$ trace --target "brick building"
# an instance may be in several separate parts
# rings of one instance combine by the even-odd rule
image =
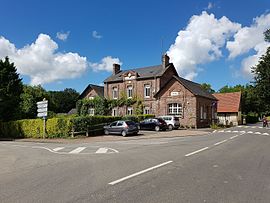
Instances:
[[[216,117],[216,98],[201,88],[200,84],[198,84],[180,77],[179,76],[173,64],[169,62],[169,58],[167,55],[162,55],[162,65],[160,65],[126,70],[121,70],[120,65],[114,63],[113,72],[111,76],[104,80],[104,97],[110,99],[119,99],[124,93],[128,99],[135,97],[142,99],[144,108],[143,110],[144,114],[155,114],[156,116],[165,115],[176,115],[180,117],[180,122],[182,126],[203,127],[209,126]],[[115,107],[112,111],[112,115],[129,115],[134,114],[134,106],[129,106]]]

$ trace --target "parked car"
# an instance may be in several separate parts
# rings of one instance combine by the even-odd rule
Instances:
[[[166,116],[162,116],[158,117],[164,119],[168,126],[169,131],[170,130],[177,129],[181,126],[180,125],[179,117],[175,116],[167,115]]]
[[[124,121],[121,120],[113,122],[110,125],[106,126],[104,126],[104,132],[106,135],[111,134],[122,134],[120,135],[125,136],[131,134],[138,134],[139,130],[138,126],[135,122],[131,121]]]
[[[149,118],[151,119],[146,119],[141,122],[140,123],[140,129],[145,130],[156,130],[154,131],[166,130],[168,127],[165,121],[161,118]]]

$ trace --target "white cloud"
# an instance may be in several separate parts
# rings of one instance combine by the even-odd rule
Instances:
[[[57,32],[56,36],[59,40],[66,41],[70,33],[70,31],[69,31],[65,33],[63,32]]]
[[[97,31],[93,31],[92,33],[92,37],[96,38],[97,39],[101,39],[102,37]]]
[[[252,50],[256,52],[254,55],[249,56],[242,61],[242,65],[241,69],[245,75],[251,75],[251,67],[257,64],[258,61],[260,56],[266,52],[267,47],[269,47],[270,43],[266,43],[264,40],[264,31],[270,27],[270,14],[266,14],[268,15],[262,15],[253,19],[253,24],[249,27],[244,27],[239,30],[234,36],[234,40],[232,41],[227,42],[226,46],[230,53],[229,55],[229,59],[232,59],[236,57],[244,54],[247,53]]]
[[[197,75],[199,70],[198,67],[199,64],[204,64],[218,59],[222,57],[222,53],[221,48],[225,46],[226,41],[236,32],[241,28],[240,24],[231,22],[227,17],[223,16],[222,18],[218,19],[212,14],[208,14],[207,12],[203,11],[201,15],[196,15],[192,16],[187,26],[184,30],[180,30],[174,44],[170,46],[170,47],[167,53],[170,57],[170,61],[174,64],[180,75],[190,80],[194,79]]]
[[[122,63],[119,58],[112,58],[111,56],[107,56],[102,59],[100,63],[89,63],[90,67],[92,67],[93,70],[97,72],[98,71],[106,71],[111,72],[113,68],[113,64],[117,64],[122,65]]]
[[[209,2],[207,8],[207,10],[209,10],[213,8],[214,6],[215,5],[211,2]]]
[[[64,79],[68,79],[77,77],[82,75],[86,71],[87,67],[87,61],[86,57],[82,57],[75,53],[66,53],[56,52],[58,48],[57,43],[52,40],[48,35],[44,34],[40,34],[35,42],[20,49],[17,49],[14,44],[13,44],[3,37],[0,37],[0,58],[4,58],[5,56],[9,56],[10,60],[15,63],[16,66],[19,73],[30,77],[32,85],[44,84]]]

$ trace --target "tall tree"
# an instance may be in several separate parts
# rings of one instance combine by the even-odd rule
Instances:
[[[270,29],[268,29],[264,32],[265,40],[266,42],[270,42]]]
[[[70,111],[71,109],[76,107],[76,103],[78,99],[79,95],[79,93],[75,90],[71,88],[67,88],[63,90],[65,91],[50,91],[48,92],[49,96],[49,107],[50,111],[52,111],[56,113],[66,113]]]
[[[36,102],[41,101],[42,101],[43,98],[47,98],[47,94],[45,90],[39,85],[40,86],[34,86],[24,85],[23,88],[23,92],[21,95],[21,100],[22,100],[20,104],[21,116],[21,118],[35,118],[37,115],[37,106]]]
[[[0,60],[0,120],[2,120],[6,121],[16,119],[18,116],[19,107],[20,99],[20,95],[22,92],[23,85],[16,68],[13,62],[11,64],[8,57],[6,57],[5,60]]]
[[[212,89],[211,85],[206,83],[202,83],[201,86],[201,87],[209,93],[213,94],[214,92],[215,94],[215,90]]]
[[[255,82],[254,82],[256,90],[256,94],[257,94],[260,105],[260,111],[270,113],[270,102],[269,104],[270,98],[270,51],[270,47],[268,47],[266,52],[265,55],[261,56],[258,64],[252,68],[252,72],[253,72],[255,76],[254,77]]]

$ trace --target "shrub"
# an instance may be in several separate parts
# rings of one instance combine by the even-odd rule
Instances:
[[[259,121],[258,118],[258,116],[254,115],[246,115],[246,123],[255,123]]]

